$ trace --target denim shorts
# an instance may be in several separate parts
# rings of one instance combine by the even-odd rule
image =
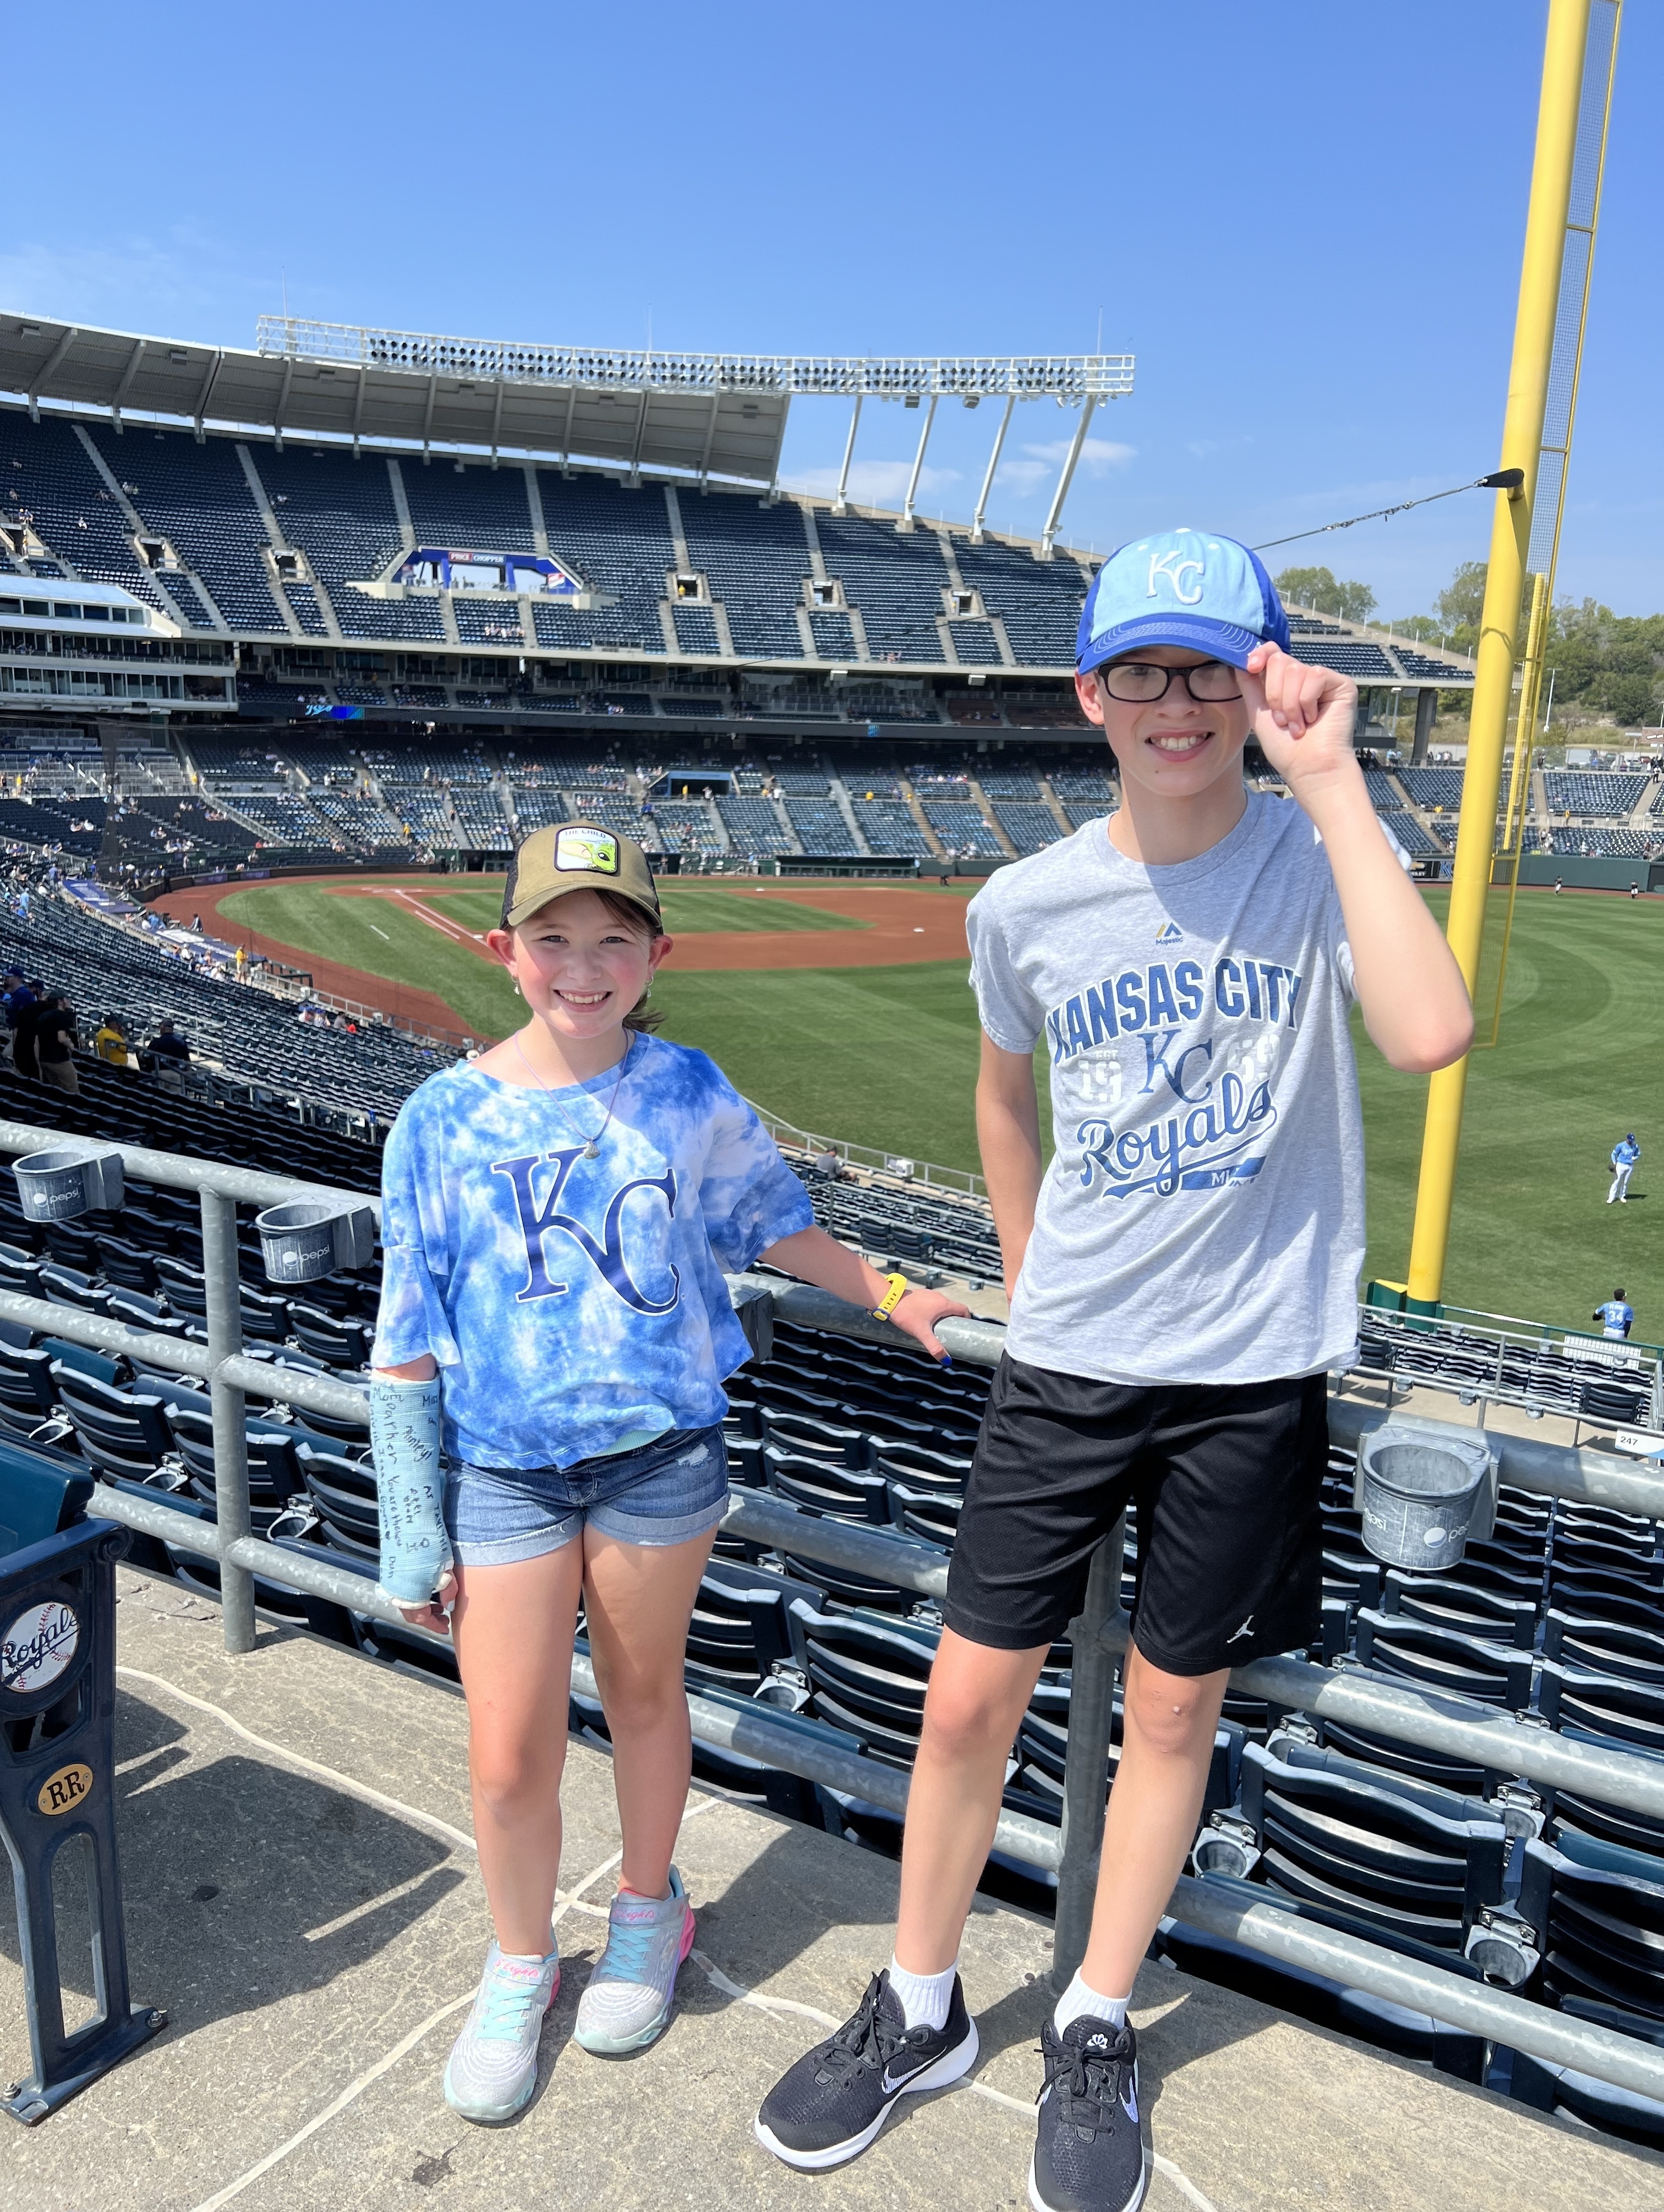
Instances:
[[[720,1426],[695,1431],[674,1431],[637,1449],[585,1460],[565,1468],[492,1468],[454,1462],[446,1470],[443,1512],[454,1553],[463,1566],[517,1563],[559,1550],[579,1538],[586,1522],[618,1540],[646,1547],[671,1547],[700,1537],[716,1528],[728,1506],[728,1474],[725,1439]]]

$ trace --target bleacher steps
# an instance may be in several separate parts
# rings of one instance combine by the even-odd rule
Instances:
[[[678,494],[674,485],[667,483],[662,488],[678,573],[685,575],[695,574],[696,570],[688,546],[683,526]]]
[[[1048,777],[1042,776],[1038,779],[1041,798],[1064,836],[1071,836],[1076,833],[1063,804],[1057,796]]]
[[[151,530],[133,504],[82,424],[77,422],[71,426],[100,479],[135,536],[156,537],[163,534]],[[194,626],[186,622],[182,611],[168,590],[164,573],[145,568],[145,573],[163,602],[164,609],[187,635]],[[78,580],[72,564],[54,548],[54,556],[73,580]],[[221,629],[229,634],[222,617],[208,599],[204,586],[204,597]]]
[[[828,576],[819,538],[816,518],[813,507],[806,502],[794,502],[802,520],[809,562],[810,575],[814,580],[822,582],[831,580]]]
[[[550,549],[536,465],[530,459],[522,464],[534,549],[540,555],[550,556]]]
[[[978,780],[970,776],[967,780],[968,788],[980,811],[986,824],[995,835],[1003,852],[1012,858],[1021,857],[982,787]]]
[[[829,771],[829,794],[843,818],[853,841],[856,852],[863,857],[872,857],[871,848],[854,813],[847,787],[838,775]]]
[[[993,634],[1001,653],[1003,665],[1014,668],[1019,665],[1017,656],[1008,637],[1003,617],[990,613],[985,617]]]
[[[863,664],[870,664],[873,657],[865,634],[863,616],[858,607],[850,604],[845,609],[856,648],[857,659]]]
[[[667,653],[680,658],[681,650],[674,623],[673,605],[668,599],[662,599],[658,602],[657,611],[661,636]]]
[[[417,539],[399,459],[396,456],[388,455],[387,464],[393,501],[400,532],[401,550],[407,555],[417,549]],[[441,593],[442,605],[446,602],[448,595]]]
[[[250,447],[240,440],[235,450],[272,551],[290,551],[261,479]],[[285,628],[291,637],[302,641],[306,634],[290,602],[276,580],[268,576],[267,586],[277,604]],[[319,603],[333,636],[340,635],[334,615],[320,584],[316,588]]]
[[[930,823],[909,779],[898,777],[897,781],[901,796],[916,825],[919,830],[931,854],[939,858],[948,857],[937,833]]]
[[[784,834],[790,841],[789,850],[801,854],[805,849],[787,811],[782,799],[777,796],[771,802]]]
[[[731,660],[737,658],[732,638],[726,606],[720,601],[712,599],[710,605],[722,659]]]
[[[708,818],[711,824],[721,851],[725,854],[732,850],[732,842],[729,833],[713,798],[706,797],[703,803]]]
[[[948,573],[951,587],[955,593],[966,590],[960,570],[951,532],[944,527],[936,527],[935,532],[937,538],[944,565]]]
[[[820,657],[820,648],[814,638],[808,609],[801,604],[793,610],[805,660],[817,660]]]

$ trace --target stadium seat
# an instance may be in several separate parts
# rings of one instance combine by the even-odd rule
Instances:
[[[808,1685],[812,1714],[856,1737],[867,1754],[896,1766],[910,1767],[917,1746],[926,1687],[938,1640],[937,1631],[856,1613],[825,1613],[801,1596],[788,1604],[786,1617],[794,1656]]]
[[[1459,1950],[1479,1911],[1502,1900],[1509,1841],[1502,1820],[1484,1802],[1387,1774],[1281,1733],[1264,1746],[1250,1742],[1242,1753],[1240,1798],[1234,1812],[1253,1831],[1259,1854],[1251,1878],[1348,1919],[1394,1928],[1437,1948]],[[1208,1831],[1204,1828],[1196,1864],[1204,1871]]]
[[[1596,1674],[1545,1659],[1541,1668],[1537,1697],[1538,1709],[1551,1727],[1565,1732],[1615,1744],[1637,1747],[1664,1758],[1664,1689],[1614,1674]]]
[[[62,1414],[72,1426],[83,1455],[99,1470],[142,1482],[157,1471],[174,1449],[161,1398],[149,1394],[129,1392],[73,1369],[61,1359],[53,1361],[52,1370]]]

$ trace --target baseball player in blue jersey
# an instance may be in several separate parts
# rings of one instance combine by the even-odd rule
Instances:
[[[1603,1335],[1608,1339],[1625,1340],[1630,1335],[1634,1322],[1633,1309],[1626,1303],[1624,1288],[1615,1288],[1612,1299],[1595,1309],[1592,1318],[1602,1323]]]
[[[1610,1156],[1613,1176],[1606,1202],[1627,1203],[1627,1189],[1631,1173],[1641,1155],[1641,1147],[1632,1132],[1624,1136],[1614,1147]]]

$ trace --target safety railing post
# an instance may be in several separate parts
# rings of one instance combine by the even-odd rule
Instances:
[[[242,1342],[235,1200],[204,1188],[200,1193],[207,1331],[213,1371],[210,1380],[216,1519],[223,1547],[251,1534],[251,1524],[244,1394],[222,1377],[222,1363],[241,1354]],[[223,1644],[230,1655],[252,1652],[255,1639],[254,1583],[251,1571],[226,1559],[221,1565]]]
[[[1101,1634],[1106,1623],[1121,1612],[1119,1594],[1125,1541],[1124,1517],[1093,1556],[1082,1612],[1070,1626],[1072,1644],[1071,1680],[1054,1941],[1053,1984],[1059,1992],[1068,1984],[1086,1954],[1094,1904],[1106,1807],[1106,1761],[1110,1740],[1117,1660]]]

